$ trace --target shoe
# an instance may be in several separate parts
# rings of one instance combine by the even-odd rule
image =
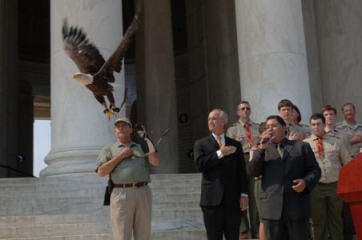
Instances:
[[[244,233],[240,233],[239,239],[249,239],[249,233],[247,232],[242,232]]]

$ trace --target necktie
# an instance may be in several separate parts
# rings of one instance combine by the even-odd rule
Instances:
[[[318,158],[319,156],[320,158],[323,157],[323,149],[322,138],[318,138],[317,143]]]
[[[279,154],[282,159],[283,156],[283,152],[282,145],[281,144],[277,144],[276,147]]]
[[[217,142],[220,148],[222,145],[221,136],[217,136]]]
[[[252,140],[251,138],[251,134],[249,124],[245,124],[244,127],[245,127],[246,135],[246,139],[248,144],[251,144]]]

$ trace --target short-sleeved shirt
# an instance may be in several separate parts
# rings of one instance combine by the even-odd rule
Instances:
[[[354,136],[357,135],[362,135],[362,124],[357,123],[354,125],[349,125],[344,119],[342,122],[336,123],[335,128],[338,131],[342,131],[346,133],[348,138],[348,140]],[[352,155],[353,156],[357,155],[360,151],[360,148],[362,148],[362,143],[358,143],[351,146],[350,147],[350,151]]]
[[[123,183],[146,182],[150,182],[150,165],[148,159],[144,157],[138,157],[134,155],[124,159],[115,167],[111,173],[111,178],[114,183],[119,184]],[[98,167],[111,159],[115,156],[127,146],[119,142],[115,143],[104,147],[101,151],[98,157],[97,161]],[[133,142],[131,142],[130,147],[135,152],[139,152],[135,155],[142,155],[144,154],[140,145]]]
[[[239,119],[236,123],[232,124],[228,129],[226,135],[227,136],[241,142],[243,148],[243,152],[246,153],[250,152],[251,147],[255,145],[260,141],[259,136],[258,127],[259,129],[259,124],[253,122],[249,122],[249,127],[251,135],[251,143],[248,143],[247,140],[246,128],[246,124],[244,123]]]
[[[318,150],[317,142],[319,138],[313,134],[312,135],[304,140],[304,141],[309,143],[314,153],[319,166],[321,169],[321,177],[319,182],[324,183],[330,183],[337,182],[338,180],[340,168],[349,161],[351,157],[344,143],[341,142],[338,138],[325,134],[322,140],[323,151],[323,155],[319,157]]]

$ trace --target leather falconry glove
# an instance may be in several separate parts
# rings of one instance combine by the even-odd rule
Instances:
[[[156,149],[155,145],[147,133],[145,127],[141,124],[138,123],[134,125],[134,141],[139,144],[140,144],[144,153],[144,156],[146,156],[152,153],[157,152],[157,147]]]

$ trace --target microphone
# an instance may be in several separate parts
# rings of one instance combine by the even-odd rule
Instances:
[[[269,137],[266,137],[261,140],[260,144],[264,144],[268,142],[268,140],[269,142],[272,137],[273,137],[272,133]]]

